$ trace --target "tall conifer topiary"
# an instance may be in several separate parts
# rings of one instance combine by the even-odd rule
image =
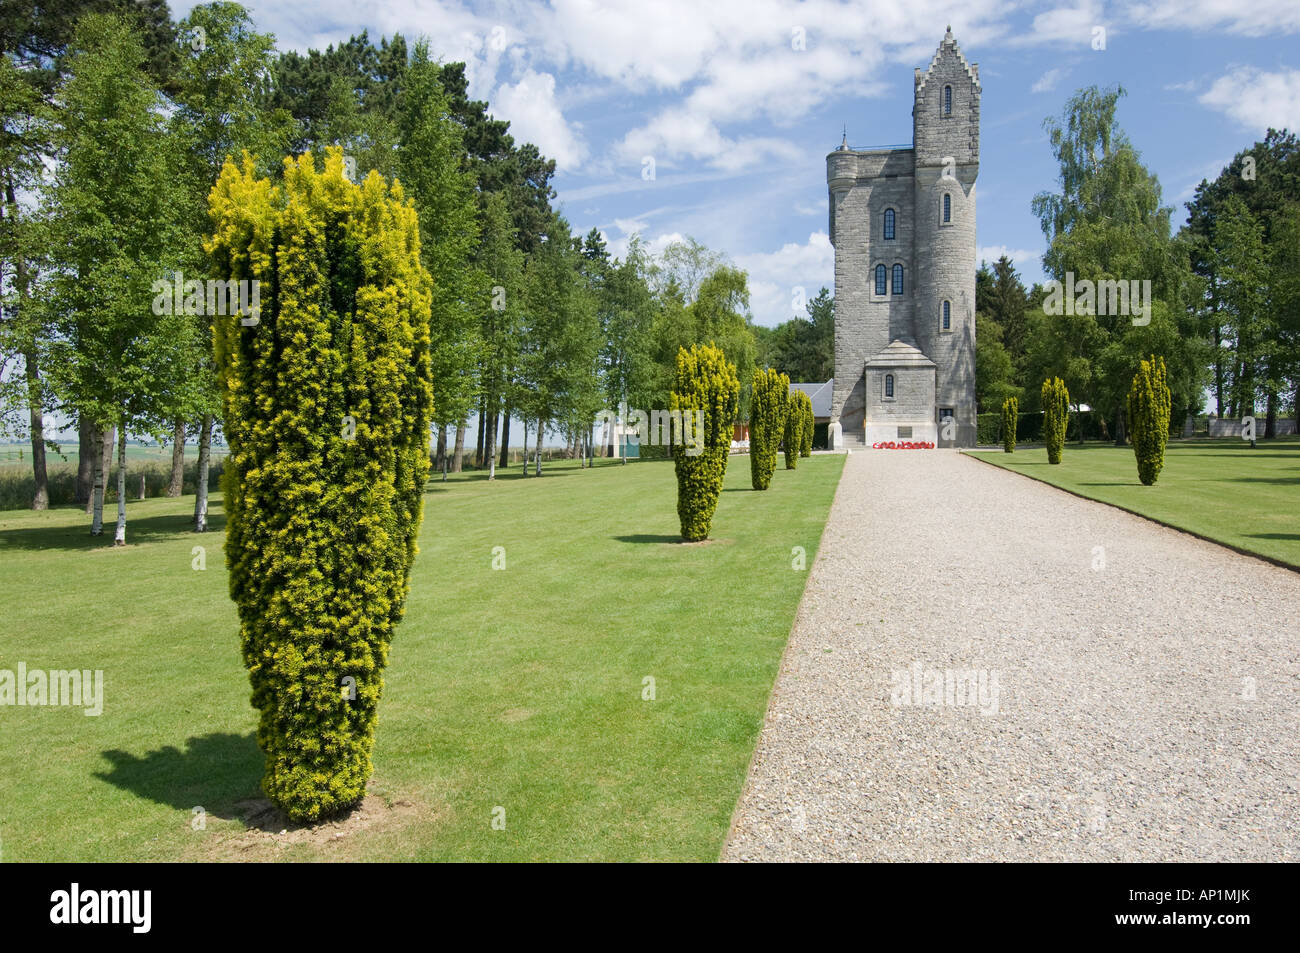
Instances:
[[[756,490],[765,490],[769,487],[774,470],[780,442],[784,434],[786,411],[789,400],[789,378],[772,368],[755,371],[752,384],[750,430],[751,487]]]
[[[1009,396],[1004,402],[1002,408],[1002,438],[1005,452],[1009,453],[1014,452],[1016,444],[1018,416],[1018,398]]]
[[[800,391],[803,422],[800,445],[800,456],[810,458],[815,428],[815,419],[810,395]]]
[[[1059,378],[1054,378],[1043,383],[1041,391],[1041,401],[1044,415],[1043,432],[1048,458],[1050,464],[1060,464],[1062,455],[1068,418],[1069,396],[1064,382]]]
[[[1169,430],[1171,407],[1171,395],[1167,384],[1165,362],[1153,355],[1149,361],[1141,361],[1139,369],[1133,379],[1128,398],[1128,415],[1130,423],[1130,432],[1140,480],[1145,485],[1154,485],[1162,469]]]
[[[797,390],[788,394],[782,443],[786,469],[796,469],[803,441],[804,419],[801,398],[806,396],[803,391]]]
[[[719,347],[709,344],[679,349],[670,409],[679,413],[684,420],[695,420],[697,410],[702,416],[704,432],[694,434],[695,440],[674,440],[673,450],[678,488],[678,510],[682,537],[691,542],[707,538],[723,484],[739,401],[740,388],[735,369]]]
[[[429,346],[431,277],[421,264],[417,214],[400,189],[373,172],[359,186],[346,179],[341,149],[330,148],[321,173],[310,155],[286,160],[283,185],[256,178],[252,162],[226,163],[209,199],[214,234],[207,246],[224,279],[260,282],[260,314],[214,318],[214,342],[229,453],[223,474],[227,520],[226,556],[255,707],[261,712],[257,740],[265,755],[264,791],[292,819],[311,822],[359,803],[372,770],[370,756],[391,636],[403,613],[422,512],[432,401]]]

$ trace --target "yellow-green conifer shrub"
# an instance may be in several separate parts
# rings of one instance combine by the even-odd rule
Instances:
[[[254,707],[261,712],[257,738],[265,756],[264,791],[292,819],[311,822],[359,803],[372,770],[370,757],[391,636],[403,613],[422,512],[432,398],[429,347],[431,278],[421,264],[417,213],[395,181],[391,187],[374,171],[359,186],[345,178],[341,149],[328,149],[322,173],[309,155],[286,160],[283,185],[256,178],[252,162],[226,163],[209,197],[214,233],[207,246],[222,279],[260,281],[260,314],[214,318],[214,343],[229,451],[223,476],[227,522],[226,554]]]
[[[1002,408],[1002,433],[1004,452],[1010,453],[1014,452],[1016,444],[1018,416],[1018,398],[1009,396],[1004,402]]]
[[[691,542],[707,538],[722,488],[739,403],[740,387],[735,368],[726,358],[721,348],[708,344],[679,349],[670,409],[681,413],[683,418],[694,421],[696,410],[702,414],[704,432],[695,434],[694,449],[689,441],[674,441],[673,451],[678,488],[678,510],[682,537]]]
[[[1067,388],[1059,377],[1044,381],[1041,390],[1041,401],[1044,413],[1043,432],[1048,458],[1050,464],[1060,464],[1065,440],[1068,417],[1069,397]]]
[[[813,415],[813,399],[800,390],[800,405],[802,409],[803,427],[800,433],[800,456],[813,456],[813,433],[816,428],[816,421]]]
[[[769,486],[775,467],[778,449],[784,433],[787,406],[789,402],[789,380],[787,376],[769,368],[755,372],[752,385],[750,428],[749,433],[752,488],[756,490],[766,490]]]
[[[1141,361],[1138,372],[1133,379],[1127,402],[1131,437],[1140,480],[1145,486],[1153,485],[1161,472],[1168,438],[1171,407],[1171,394],[1167,385],[1166,368],[1163,359],[1152,355],[1149,361]]]
[[[786,469],[796,469],[803,441],[804,421],[802,398],[808,396],[802,391],[793,391],[788,394],[784,430],[782,441]]]

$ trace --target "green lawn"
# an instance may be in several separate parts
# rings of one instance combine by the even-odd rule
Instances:
[[[199,538],[185,529],[193,498],[131,502],[125,550],[89,539],[87,518],[75,509],[0,513],[0,566],[6,598],[0,669],[104,669],[104,713],[91,718],[74,708],[0,707],[0,850],[4,860],[333,859],[452,860],[713,860],[722,846],[807,573],[792,569],[792,547],[804,547],[810,568],[845,458],[819,455],[775,476],[770,492],[750,492],[748,458],[732,458],[710,543],[678,543],[672,463],[606,464],[585,472],[570,464],[549,463],[543,479],[519,479],[517,468],[491,486],[477,474],[430,485],[407,615],[396,634],[381,708],[372,789],[394,806],[341,838],[295,839],[246,830],[247,800],[259,797],[261,766],[222,553],[224,515],[215,498],[210,533]],[[206,572],[191,569],[195,545],[206,546]],[[192,830],[191,810],[206,810],[206,830]],[[642,700],[645,676],[654,677],[656,700]],[[497,546],[505,547],[506,569],[491,569]],[[491,826],[496,807],[505,808],[505,830]]]
[[[1060,465],[1053,466],[1047,463],[1045,448],[971,454],[976,457],[1092,499],[1102,501],[1219,542],[1300,568],[1300,440],[1292,436],[1259,442],[1253,451],[1245,441],[1229,439],[1176,440],[1169,443],[1163,470],[1154,486],[1146,487],[1139,483],[1133,449],[1101,444],[1067,445]]]

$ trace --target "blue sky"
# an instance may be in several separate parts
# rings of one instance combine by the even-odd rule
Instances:
[[[468,62],[473,94],[556,161],[559,204],[577,232],[598,227],[618,254],[636,231],[655,249],[690,234],[749,271],[754,319],[767,326],[791,316],[795,289],[833,285],[833,256],[828,242],[825,155],[839,143],[844,124],[854,146],[911,142],[912,68],[927,66],[949,23],[968,61],[979,62],[983,87],[977,242],[984,257],[1010,253],[1027,282],[1039,279],[1043,236],[1028,206],[1035,192],[1053,188],[1056,171],[1041,124],[1076,89],[1091,84],[1125,86],[1119,118],[1182,221],[1194,186],[1272,126],[1300,129],[1299,0],[1161,0],[1131,4],[1079,2],[853,2],[766,0],[662,0],[456,3],[443,0],[255,0],[247,4],[260,30],[274,33],[281,49],[323,48],[367,27],[373,35],[427,36],[436,56]],[[654,179],[643,176],[646,156],[654,158]],[[1094,49],[1098,28],[1105,29],[1105,49]],[[193,5],[179,2],[172,11],[181,16]]]

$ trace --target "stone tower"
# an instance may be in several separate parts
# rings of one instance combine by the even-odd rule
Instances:
[[[940,446],[974,446],[976,436],[974,307],[980,87],[977,64],[967,64],[949,28],[927,70],[914,71],[913,145],[852,149],[845,140],[827,159],[830,200],[830,237],[835,250],[835,377],[830,418],[840,423],[845,443],[850,447],[900,439],[933,442]],[[941,422],[951,413],[951,429]]]

